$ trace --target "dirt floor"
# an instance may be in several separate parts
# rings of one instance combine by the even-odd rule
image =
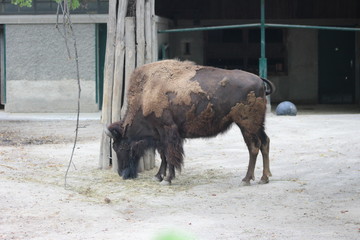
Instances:
[[[345,113],[317,112],[312,109],[303,109],[297,117],[279,117],[272,114],[267,115],[266,129],[271,139],[271,168],[273,175],[269,184],[263,185],[256,184],[261,177],[262,163],[260,154],[256,170],[256,181],[250,186],[241,186],[241,180],[245,175],[248,162],[248,154],[239,130],[235,126],[227,133],[211,139],[188,140],[185,145],[185,167],[170,186],[163,186],[152,179],[157,169],[140,174],[139,179],[123,181],[113,170],[98,170],[98,160],[102,127],[98,120],[82,120],[74,161],[76,168],[71,167],[67,181],[69,186],[64,189],[64,177],[71,153],[75,126],[75,120],[38,118],[32,119],[4,117],[0,121],[0,239],[97,239],[176,240],[183,239],[210,240],[215,239],[317,239],[360,239],[360,112]]]

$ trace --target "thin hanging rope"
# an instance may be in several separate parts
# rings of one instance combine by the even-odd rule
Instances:
[[[69,6],[68,0],[58,2],[57,13],[57,18],[56,27],[63,38],[64,38],[69,60],[72,58],[70,48],[68,43],[69,39],[69,36],[71,36],[73,41],[74,53],[77,77],[78,92],[77,107],[77,115],[75,133],[74,141],[72,150],[69,162],[64,178],[64,184],[65,190],[67,187],[67,178],[71,165],[73,165],[76,171],[76,167],[73,162],[73,158],[77,142],[78,136],[79,123],[80,111],[81,87],[80,81],[79,64],[77,45],[76,37],[73,28],[70,13],[70,9],[71,1]],[[62,11],[62,20],[63,32],[59,28],[59,15]]]

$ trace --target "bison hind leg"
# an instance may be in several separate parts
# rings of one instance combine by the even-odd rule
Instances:
[[[269,182],[269,177],[273,176],[272,175],[270,169],[269,156],[270,144],[270,140],[268,136],[266,134],[263,127],[262,127],[259,132],[259,136],[261,141],[261,145],[260,150],[262,154],[263,158],[263,176],[262,176],[260,181],[258,182],[261,184],[265,184]]]
[[[246,175],[243,179],[243,185],[250,185],[250,181],[255,179],[255,177],[254,172],[257,158],[260,148],[261,143],[260,140],[256,134],[252,134],[248,132],[248,131],[241,127],[242,135],[243,133],[244,140],[248,148],[249,154],[249,160],[248,169]]]
[[[269,177],[272,176],[270,170],[269,157],[270,139],[266,134],[262,125],[256,133],[252,133],[242,126],[239,126],[241,130],[246,144],[248,148],[249,154],[249,163],[247,173],[244,179],[242,180],[244,185],[250,185],[250,181],[255,179],[254,173],[257,157],[260,150],[263,158],[263,174],[258,184],[265,184],[269,182]]]

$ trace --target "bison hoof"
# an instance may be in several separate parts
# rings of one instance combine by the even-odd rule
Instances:
[[[155,180],[160,182],[164,179],[160,174],[156,174],[154,177]]]
[[[251,186],[250,181],[243,180],[241,184],[243,186],[250,186],[250,184]]]
[[[267,180],[261,180],[257,183],[260,184],[265,184],[269,183],[269,180],[265,181]]]
[[[269,181],[268,177],[262,177],[260,181],[257,183],[261,184],[265,184],[269,183]]]
[[[158,175],[154,176],[153,180],[154,179],[156,181],[160,182],[164,179],[160,176],[156,176]]]
[[[162,185],[167,186],[171,185],[171,182],[166,180],[163,180],[159,183]]]

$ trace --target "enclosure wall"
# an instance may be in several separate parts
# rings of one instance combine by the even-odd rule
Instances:
[[[68,47],[70,50],[70,58],[66,49],[65,40],[56,28],[54,24],[8,24],[6,27],[6,73],[7,71],[6,83],[7,101],[5,107],[6,112],[75,112],[77,109],[77,92],[78,94],[76,67],[74,53],[74,43],[71,35],[68,35]],[[98,107],[96,103],[96,78],[95,29],[95,24],[75,24],[74,29],[77,41],[77,47],[79,58],[79,65],[81,84],[81,112],[93,112],[98,111]],[[62,26],[60,26],[60,31],[62,31]]]

